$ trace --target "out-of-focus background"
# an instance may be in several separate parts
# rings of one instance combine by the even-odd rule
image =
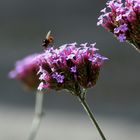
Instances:
[[[43,51],[41,44],[48,30],[51,30],[55,38],[55,45],[58,46],[66,43],[70,43],[74,42],[83,43],[87,42],[92,43],[96,42],[101,54],[107,56],[110,60],[106,63],[101,71],[99,80],[94,88],[89,90],[87,98],[89,104],[106,136],[108,140],[140,140],[140,78],[139,74],[140,70],[140,54],[133,49],[130,45],[124,43],[120,43],[109,33],[101,27],[96,26],[97,19],[100,14],[99,12],[105,5],[106,1],[98,0],[42,0],[38,1],[30,0],[0,0],[0,140],[25,140],[29,132],[30,127],[34,112],[35,93],[29,91],[25,91],[19,81],[8,79],[8,73],[14,66],[15,61],[22,58],[27,55],[30,54]],[[90,121],[82,108],[76,98],[64,92],[58,93],[52,91],[45,95],[44,108],[46,114],[43,120],[36,140],[43,140],[47,139],[54,140],[60,139],[62,140],[66,139],[97,140],[101,140],[95,128],[91,125]]]

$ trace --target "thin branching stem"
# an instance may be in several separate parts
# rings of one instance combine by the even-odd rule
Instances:
[[[43,93],[41,91],[37,91],[36,95],[35,108],[35,113],[32,123],[31,128],[28,139],[26,140],[35,140],[39,127],[43,116]]]
[[[98,124],[98,123],[95,118],[88,105],[84,97],[83,99],[80,94],[79,96],[77,96],[80,102],[88,115],[92,122],[94,124],[98,131],[102,139],[102,140],[106,140],[106,139],[101,129]]]
[[[127,43],[134,47],[135,50],[140,53],[140,44],[134,43],[136,44],[132,43],[128,42],[130,41],[126,41]]]

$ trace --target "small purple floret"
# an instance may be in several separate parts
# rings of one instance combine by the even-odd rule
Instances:
[[[123,24],[123,25],[118,26],[120,27],[114,28],[114,33],[119,33],[120,31],[126,33],[124,32],[128,30],[127,24]]]
[[[126,36],[123,34],[119,34],[118,39],[120,42],[124,42],[126,40]]]
[[[114,33],[119,33],[120,32],[120,28],[118,27],[116,28],[114,28]]]
[[[58,83],[63,83],[64,81],[64,75],[58,74],[58,72],[56,72],[52,74],[52,77],[57,80]]]
[[[124,24],[119,26],[120,31],[124,32],[128,30],[127,24]]]
[[[72,73],[76,73],[76,66],[73,66],[73,68],[72,66],[70,70]]]

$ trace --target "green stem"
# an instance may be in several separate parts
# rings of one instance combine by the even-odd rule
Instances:
[[[140,53],[140,44],[134,43],[136,44],[131,44],[136,50],[137,51]]]
[[[136,43],[132,43],[128,41],[127,42],[127,43],[134,47],[136,51],[138,51],[140,54],[140,42],[139,44],[135,42]]]
[[[84,98],[82,98],[79,94],[78,98],[86,112],[94,125],[95,125],[102,139],[102,140],[106,140],[106,139],[101,129],[98,124],[91,111],[90,110],[90,109]]]
[[[87,89],[83,89],[83,93],[82,96],[83,100],[86,100]]]
[[[44,95],[41,91],[37,91],[36,95],[35,108],[35,113],[34,118],[32,122],[31,129],[29,135],[28,140],[34,140],[35,139],[40,125],[43,115],[43,95]]]

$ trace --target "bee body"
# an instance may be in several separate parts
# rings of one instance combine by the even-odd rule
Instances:
[[[47,34],[45,39],[43,40],[42,45],[45,49],[46,48],[50,45],[48,44],[52,44],[54,41],[54,40],[53,36],[49,35],[51,34],[51,32],[50,30]]]

